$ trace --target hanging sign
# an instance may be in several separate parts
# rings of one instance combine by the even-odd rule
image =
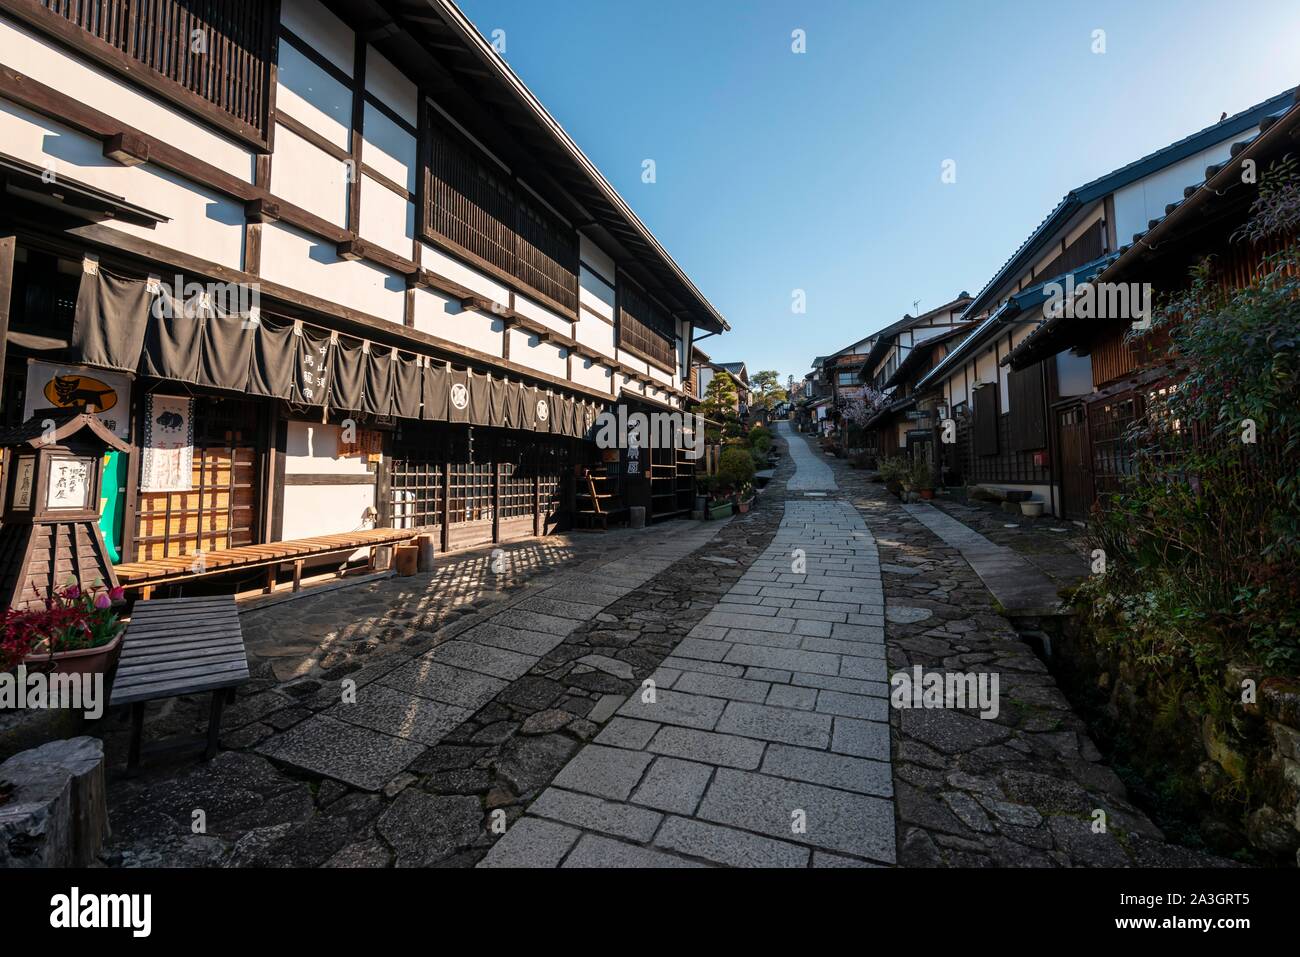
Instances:
[[[145,492],[163,492],[190,491],[192,487],[193,437],[193,398],[150,394],[147,399],[147,413],[144,430],[143,454],[141,460],[140,491]]]
[[[39,409],[83,407],[119,438],[130,440],[130,378],[124,374],[72,364],[59,364],[29,358],[24,408],[24,420],[30,419]]]

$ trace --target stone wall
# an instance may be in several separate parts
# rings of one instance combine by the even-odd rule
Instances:
[[[1192,843],[1202,842],[1214,851],[1263,864],[1283,865],[1300,863],[1300,679],[1271,676],[1250,667],[1230,667],[1222,677],[1224,695],[1215,695],[1192,682],[1162,673],[1125,652],[1123,646],[1102,645],[1085,615],[1076,615],[1059,625],[1060,634],[1053,642],[1053,670],[1085,716],[1104,751],[1116,765],[1127,768],[1126,783],[1155,811],[1158,823]]]

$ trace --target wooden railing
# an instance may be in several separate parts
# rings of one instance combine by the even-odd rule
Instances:
[[[237,133],[265,139],[271,100],[269,87],[279,3],[265,0],[0,0],[0,5],[119,71],[156,88],[156,92],[208,116],[212,107],[234,120]],[[143,65],[144,70],[131,69],[130,61]],[[168,90],[166,80],[177,86]]]

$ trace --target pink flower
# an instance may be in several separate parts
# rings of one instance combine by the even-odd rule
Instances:
[[[71,584],[65,590],[64,595],[66,598],[73,599],[79,598],[81,593],[78,584]]]
[[[110,590],[108,594],[110,599],[114,602],[121,601],[124,599],[124,586],[117,586]]]
[[[94,598],[94,608],[101,610],[105,610],[112,606],[112,600],[107,593],[101,593]]]

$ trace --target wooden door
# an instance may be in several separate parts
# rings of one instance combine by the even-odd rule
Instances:
[[[1076,520],[1085,520],[1088,516],[1094,497],[1091,455],[1088,440],[1085,408],[1081,404],[1058,410],[1057,415],[1059,442],[1062,512],[1064,517]]]

